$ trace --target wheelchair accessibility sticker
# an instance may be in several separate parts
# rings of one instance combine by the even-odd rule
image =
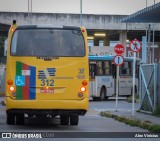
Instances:
[[[16,76],[15,78],[15,82],[16,86],[25,86],[25,76]]]

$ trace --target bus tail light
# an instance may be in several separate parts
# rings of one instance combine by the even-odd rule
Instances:
[[[10,86],[9,87],[9,91],[11,92],[15,92],[16,91],[16,87],[12,85]]]
[[[84,32],[85,32],[85,28],[82,28],[81,31]]]
[[[82,32],[85,32],[84,28],[83,30],[82,28]]]
[[[89,83],[85,80],[83,80],[82,83],[83,86],[85,86]]]
[[[13,80],[9,79],[7,82],[8,85],[12,85],[13,84]]]
[[[86,89],[83,85],[80,89],[81,92],[85,92],[86,90]]]

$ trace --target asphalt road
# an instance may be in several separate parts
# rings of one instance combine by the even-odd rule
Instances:
[[[26,119],[25,121],[25,125],[7,125],[6,122],[5,106],[0,105],[0,132],[79,132],[77,133],[84,132],[93,132],[93,136],[95,132],[108,132],[112,133],[117,132],[123,132],[121,133],[128,132],[147,132],[146,130],[136,127],[132,127],[123,123],[114,120],[114,119],[102,117],[99,115],[99,111],[109,110],[113,110],[115,106],[115,100],[113,99],[109,99],[108,101],[102,102],[98,102],[90,101],[89,108],[89,110],[85,116],[80,117],[79,125],[77,126],[63,126],[58,123],[60,123],[59,118],[54,119]],[[119,109],[117,110],[126,110],[130,111],[131,109],[131,104],[128,103],[124,100],[119,100],[118,105]],[[80,140],[87,141],[91,139],[89,138],[79,138],[73,139],[63,138],[61,139],[55,139],[61,141],[66,140],[64,141]],[[107,140],[103,138],[99,139],[95,138],[91,140],[103,140]],[[117,140],[123,140],[124,141],[128,139],[123,139],[122,138]],[[0,101],[4,100],[0,97]],[[136,104],[135,107],[138,107],[138,104]],[[116,140],[118,139],[115,138],[111,140]],[[47,138],[46,138],[45,140],[51,140]],[[130,140],[137,140],[135,139],[129,139]],[[13,140],[17,140],[19,139],[15,139]]]

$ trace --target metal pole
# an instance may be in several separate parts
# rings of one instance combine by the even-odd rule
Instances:
[[[146,52],[147,50],[146,59],[146,63],[148,63],[148,55],[149,54],[148,50],[149,52],[148,47],[148,28],[146,28]]]
[[[141,63],[139,66],[139,110],[141,109],[141,105],[142,101],[141,103],[142,97],[142,82],[141,69]],[[143,39],[142,38],[142,40],[143,40]]]
[[[28,0],[28,21],[30,24],[30,10],[29,5],[30,7],[29,2],[31,0]]]
[[[154,107],[153,112],[155,112],[155,111],[157,107],[156,108],[157,104],[157,64],[154,64]]]
[[[80,0],[80,24],[82,27],[82,0]]]
[[[147,0],[146,1],[146,9],[147,7]]]
[[[116,111],[117,113],[118,106],[118,102],[119,88],[119,66],[117,66],[117,70],[116,83]]]
[[[151,29],[151,25],[149,24],[148,37],[148,63],[151,63],[151,59],[150,50],[150,41]]]
[[[154,63],[154,53],[155,49],[154,44],[154,36],[155,32],[153,28],[153,38],[152,47],[153,45],[152,50],[152,63]]]
[[[135,77],[136,63],[136,52],[134,52],[134,56],[133,60],[134,58],[133,65],[133,80],[132,93],[132,115],[134,115],[134,111],[135,107],[134,102],[135,104]]]
[[[32,0],[31,1],[31,25],[32,23]]]

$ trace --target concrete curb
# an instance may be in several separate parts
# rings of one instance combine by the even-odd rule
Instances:
[[[157,123],[157,124],[150,122],[152,121],[140,119],[135,117],[127,117],[129,116],[115,114],[111,112],[101,112],[100,115],[105,117],[112,118],[120,122],[122,122],[129,125],[134,126],[135,126],[145,129],[149,131],[158,132],[160,132],[160,124]]]

